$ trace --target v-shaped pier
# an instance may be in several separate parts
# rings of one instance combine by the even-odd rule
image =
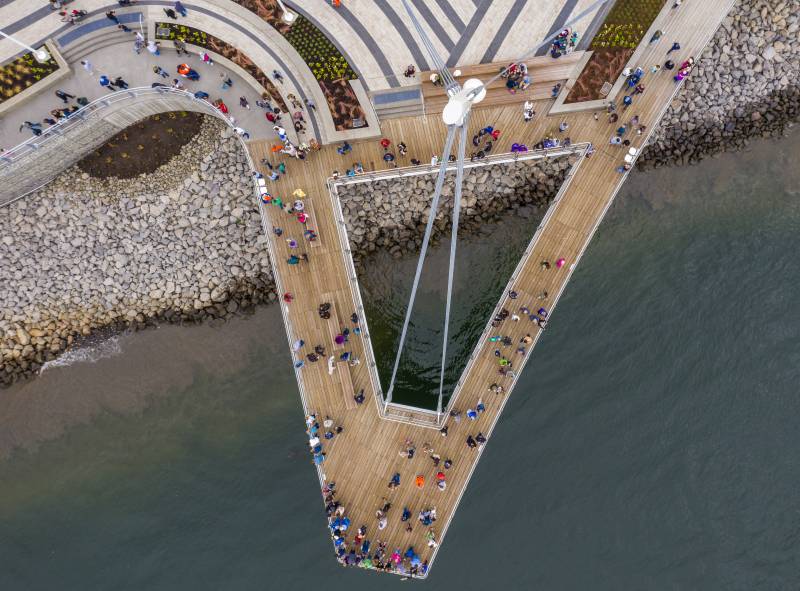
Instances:
[[[296,217],[273,205],[262,206],[263,221],[279,291],[291,294],[291,301],[280,302],[290,343],[305,341],[292,358],[305,364],[296,371],[305,414],[315,414],[324,461],[317,466],[321,488],[335,482],[335,495],[330,499],[343,507],[326,522],[321,510],[319,535],[331,535],[330,520],[347,518],[349,527],[338,531],[340,541],[335,545],[341,562],[403,574],[426,575],[442,545],[449,524],[485,446],[469,447],[466,439],[482,434],[489,445],[498,421],[525,363],[537,364],[532,348],[541,333],[534,323],[524,318],[514,323],[510,318],[491,326],[494,317],[502,308],[516,314],[523,306],[535,311],[544,306],[549,316],[627,174],[618,171],[629,149],[608,145],[619,124],[609,124],[605,112],[596,121],[591,110],[547,117],[552,99],[536,102],[537,117],[526,125],[518,106],[475,109],[471,115],[470,134],[489,124],[503,132],[493,152],[507,152],[514,141],[532,145],[549,134],[557,134],[559,123],[567,121],[574,148],[595,147],[591,158],[584,155],[572,170],[520,262],[495,309],[486,316],[487,326],[446,409],[441,414],[385,401],[376,370],[346,232],[331,173],[361,162],[366,170],[385,170],[378,140],[355,143],[350,154],[339,156],[335,146],[326,146],[303,162],[290,162],[286,176],[268,186],[269,192],[288,203],[296,189],[303,189],[307,224],[319,237],[308,243]],[[675,60],[699,55],[730,8],[732,0],[687,1],[672,18],[669,34],[679,40],[683,48]],[[409,154],[425,162],[440,152],[445,130],[438,115],[387,121],[382,126],[383,136],[408,144]],[[648,130],[642,136],[629,131],[630,147],[640,150],[673,98],[677,85],[668,71],[646,78],[647,91],[637,97],[629,113],[621,114],[620,123],[636,114]],[[501,375],[492,335],[508,336],[513,344],[508,350],[514,371]],[[663,48],[647,47],[640,60],[642,67],[664,62]],[[254,141],[249,146],[254,162],[269,153],[270,145]],[[323,437],[325,416],[344,429],[330,440]],[[521,339],[529,332],[533,338],[524,357],[513,354]],[[468,409],[474,409],[481,397],[486,407],[474,422],[465,416]],[[419,518],[420,513],[435,508],[436,520],[426,526]],[[306,358],[318,344],[326,350],[315,363]],[[335,341],[346,327],[351,331],[347,342],[339,346]],[[339,358],[345,351],[361,361],[356,366]],[[413,442],[414,458],[402,457],[407,441]],[[451,407],[462,412],[459,423],[447,416]],[[437,485],[437,473],[441,471],[447,482],[443,491]],[[298,416],[298,439],[305,438],[303,419]],[[319,304],[330,304],[326,319],[319,315]],[[472,514],[476,536],[480,530],[480,515]],[[358,405],[352,396],[362,390],[366,399]],[[389,488],[390,479],[399,472],[400,485]],[[388,503],[385,526],[377,514]],[[443,423],[449,428],[447,438],[438,433]],[[503,393],[489,391],[492,384],[502,385]],[[400,520],[405,507],[411,512],[410,520]],[[301,246],[292,249],[286,239],[295,239]],[[544,302],[536,297],[544,290],[550,295]],[[365,526],[364,538],[355,538],[361,525]],[[412,547],[415,558],[402,556]],[[424,485],[417,487],[417,476],[424,477]],[[385,543],[385,554],[378,553],[380,543]],[[555,263],[559,258],[566,262],[560,269]],[[445,470],[444,460],[452,460],[452,466]],[[401,557],[392,561],[396,549]],[[272,228],[282,228],[281,237]]]

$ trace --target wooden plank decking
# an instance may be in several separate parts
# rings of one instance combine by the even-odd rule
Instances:
[[[577,65],[583,56],[584,51],[575,51],[556,60],[548,56],[531,58],[525,61],[532,84],[524,91],[510,92],[505,88],[506,79],[500,78],[487,87],[487,94],[484,100],[475,107],[480,109],[492,108],[504,105],[521,104],[528,100],[534,101],[550,98],[552,87],[559,82],[563,84],[572,76]],[[426,114],[441,113],[448,99],[443,87],[434,85],[430,80],[431,72],[423,72],[420,77]],[[454,78],[461,84],[471,77],[487,81],[507,66],[508,62],[493,63],[462,67],[460,76]]]
[[[454,407],[463,413],[483,399],[486,409],[476,420],[447,421],[449,436],[441,437],[438,430],[382,419],[369,373],[366,335],[354,336],[350,315],[354,312],[363,317],[351,290],[347,248],[342,248],[337,234],[338,212],[325,184],[333,169],[342,172],[358,160],[367,169],[383,168],[382,150],[377,141],[354,143],[352,153],[342,157],[329,145],[303,161],[287,160],[288,174],[269,186],[272,193],[288,201],[295,188],[302,188],[313,201],[313,226],[319,235],[319,244],[312,248],[303,240],[303,227],[297,220],[277,207],[266,207],[267,224],[283,228],[283,237],[268,234],[275,255],[274,266],[283,286],[295,299],[284,306],[291,327],[290,342],[303,338],[305,345],[295,358],[303,357],[319,344],[325,347],[327,356],[347,351],[361,362],[329,373],[325,356],[299,370],[307,411],[316,412],[320,425],[327,415],[345,430],[323,445],[329,451],[320,476],[336,483],[337,497],[352,522],[347,538],[350,543],[357,528],[364,524],[374,553],[378,540],[387,542],[387,552],[412,546],[423,560],[432,560],[436,551],[425,543],[426,528],[416,519],[419,511],[436,506],[438,519],[432,526],[440,543],[482,450],[467,448],[466,437],[482,432],[488,439],[516,380],[499,375],[494,343],[478,342],[472,363],[454,397]],[[525,125],[518,105],[476,110],[470,123],[473,130],[490,124],[503,132],[495,151],[507,151],[512,142],[537,143],[545,134],[556,133],[560,121],[567,121],[572,142],[592,142],[597,150],[591,158],[584,158],[559,201],[554,204],[526,262],[519,269],[512,287],[521,295],[512,301],[504,293],[499,305],[515,312],[521,306],[552,309],[625,176],[615,170],[622,162],[626,150],[608,145],[616,127],[636,114],[651,131],[673,96],[675,85],[669,72],[645,76],[646,90],[616,124],[609,124],[603,112],[596,122],[591,111],[558,117],[545,117],[552,100],[538,101],[536,120]],[[674,36],[684,48],[672,56],[676,62],[698,55],[730,8],[732,0],[708,0],[686,3],[670,16],[669,36],[649,47],[641,63],[643,67],[662,62]],[[398,157],[399,165],[408,165],[411,156],[425,162],[441,150],[445,133],[438,115],[421,118],[389,120],[383,124],[384,136],[409,145],[408,157]],[[533,322],[506,320],[495,333],[510,336],[514,344],[504,350],[518,374],[533,349],[524,356],[514,353],[520,340],[529,332],[535,339],[540,335]],[[375,513],[386,501],[392,504],[386,529],[378,531]],[[355,407],[343,395],[343,388],[365,391],[366,403]],[[435,467],[430,455],[422,452],[428,443],[440,458],[454,461],[450,470]],[[268,144],[252,141],[249,146],[254,162],[270,154]],[[346,327],[352,330],[348,344],[334,352],[333,336]],[[329,321],[321,319],[315,310],[326,300],[336,312]],[[399,455],[406,439],[412,440],[417,452],[411,461]],[[308,253],[309,261],[289,266],[285,260],[293,253]],[[412,512],[410,533],[399,518],[405,506]],[[443,492],[436,487],[436,473],[441,470],[446,473],[447,487]],[[647,135],[628,134],[635,148],[640,148]],[[488,392],[489,385],[496,382],[505,386],[506,394]],[[391,490],[387,485],[394,473],[400,473],[401,485]],[[317,505],[308,509],[320,512],[320,535],[324,535],[324,514]],[[302,244],[291,252],[285,238],[293,238]],[[425,485],[420,489],[413,483],[417,475],[425,476]],[[545,289],[550,296],[542,302],[534,297]],[[341,373],[347,369],[351,384],[344,386]],[[302,419],[298,417],[298,439],[304,437]],[[568,263],[559,270],[554,263],[562,256]],[[541,260],[553,262],[551,269],[542,269]]]

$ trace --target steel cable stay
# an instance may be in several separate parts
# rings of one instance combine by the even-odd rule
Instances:
[[[469,117],[469,113],[466,113],[463,124],[459,128],[460,132],[457,159],[451,237],[446,301],[444,325],[443,344],[439,391],[437,405],[437,413],[441,413],[442,409],[443,392],[447,350],[449,325],[456,255],[463,180],[465,151]]]
[[[449,328],[461,202],[467,129],[471,107],[485,98],[487,87],[508,71],[507,67],[484,83],[477,79],[468,79],[462,87],[455,79],[438,53],[407,0],[401,1],[444,84],[449,100],[442,113],[443,120],[448,130],[424,236],[399,341],[398,348],[384,405],[388,405],[391,401],[394,387],[416,297],[435,218],[437,214],[448,163],[456,133],[460,133],[456,166],[456,172],[448,271],[442,353],[436,413],[441,414],[442,408]],[[563,28],[567,28],[609,0],[597,0],[576,16],[564,23]],[[524,61],[558,37],[559,31],[524,54],[518,61]]]
[[[385,405],[391,401],[394,386],[412,312],[428,246],[432,232],[435,219],[437,213],[448,162],[457,128],[456,126],[448,126],[448,132],[437,178],[429,215],[412,286],[409,302],[401,332],[400,339],[386,398]]]
[[[573,24],[578,21],[598,7],[610,0],[598,0],[574,17],[565,22],[560,28],[561,30],[569,28]],[[514,63],[524,62],[525,60],[534,56],[539,49],[546,46],[554,41],[559,36],[561,31],[560,30],[531,49],[520,57]],[[478,95],[481,91],[486,89],[489,85],[497,80],[501,77],[508,71],[508,67],[505,67],[497,74],[476,88],[470,90],[467,96],[471,99]]]

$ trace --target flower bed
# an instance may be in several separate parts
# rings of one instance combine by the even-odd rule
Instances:
[[[297,51],[309,67],[318,81],[335,81],[341,79],[351,80],[357,78],[357,76],[347,61],[331,41],[309,21],[299,15],[296,21],[284,36]]]
[[[173,40],[179,39],[186,43],[207,49],[224,57],[239,66],[254,78],[282,111],[288,112],[289,110],[282,96],[266,74],[246,55],[236,48],[215,36],[198,29],[174,23],[156,22],[156,38],[162,40]]]
[[[582,70],[564,102],[565,104],[602,99],[601,89],[606,81],[613,85],[624,68],[627,62],[664,6],[667,0],[617,0],[614,6],[608,14],[589,47],[593,54]]]
[[[0,103],[4,102],[17,95],[45,78],[59,69],[59,65],[54,57],[43,64],[38,63],[33,55],[29,52],[0,67]]]
[[[282,35],[298,53],[309,68],[317,81],[326,99],[337,130],[344,130],[367,126],[365,112],[347,81],[357,79],[357,75],[347,60],[325,34],[304,16],[299,14],[291,26],[281,19],[282,12],[275,0],[233,0],[238,4],[256,14]],[[345,105],[339,106],[340,101],[345,101]]]

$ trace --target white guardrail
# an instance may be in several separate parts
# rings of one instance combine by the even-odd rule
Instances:
[[[370,339],[366,329],[365,348],[370,378],[379,412],[382,418],[437,429],[441,428],[455,401],[463,383],[491,329],[492,318],[498,313],[504,300],[502,293],[498,304],[487,322],[486,326],[462,373],[446,408],[440,413],[433,410],[410,406],[384,400]],[[425,165],[362,173],[355,176],[328,179],[329,195],[333,202],[340,245],[347,270],[350,290],[365,325],[366,321],[358,280],[352,258],[350,245],[338,190],[340,186],[438,173],[439,165]],[[508,163],[551,158],[574,154],[584,155],[588,147],[585,142],[566,146],[524,152],[504,153],[465,163],[465,169]],[[513,283],[530,255],[542,231],[550,218],[577,167],[571,169],[533,237],[510,279],[509,285]],[[456,171],[456,163],[447,166],[447,172]]]
[[[71,130],[102,119],[112,108],[124,103],[132,103],[151,97],[166,97],[175,98],[186,103],[187,109],[199,111],[218,117],[232,127],[231,123],[208,101],[195,97],[191,92],[164,86],[136,87],[118,91],[94,100],[47,129],[38,136],[34,136],[0,154],[0,176],[5,171],[28,158],[32,158],[50,143],[56,140]],[[55,167],[45,178],[39,177],[30,186],[21,190],[19,194],[0,202],[0,207],[8,205],[45,186],[64,170]]]

